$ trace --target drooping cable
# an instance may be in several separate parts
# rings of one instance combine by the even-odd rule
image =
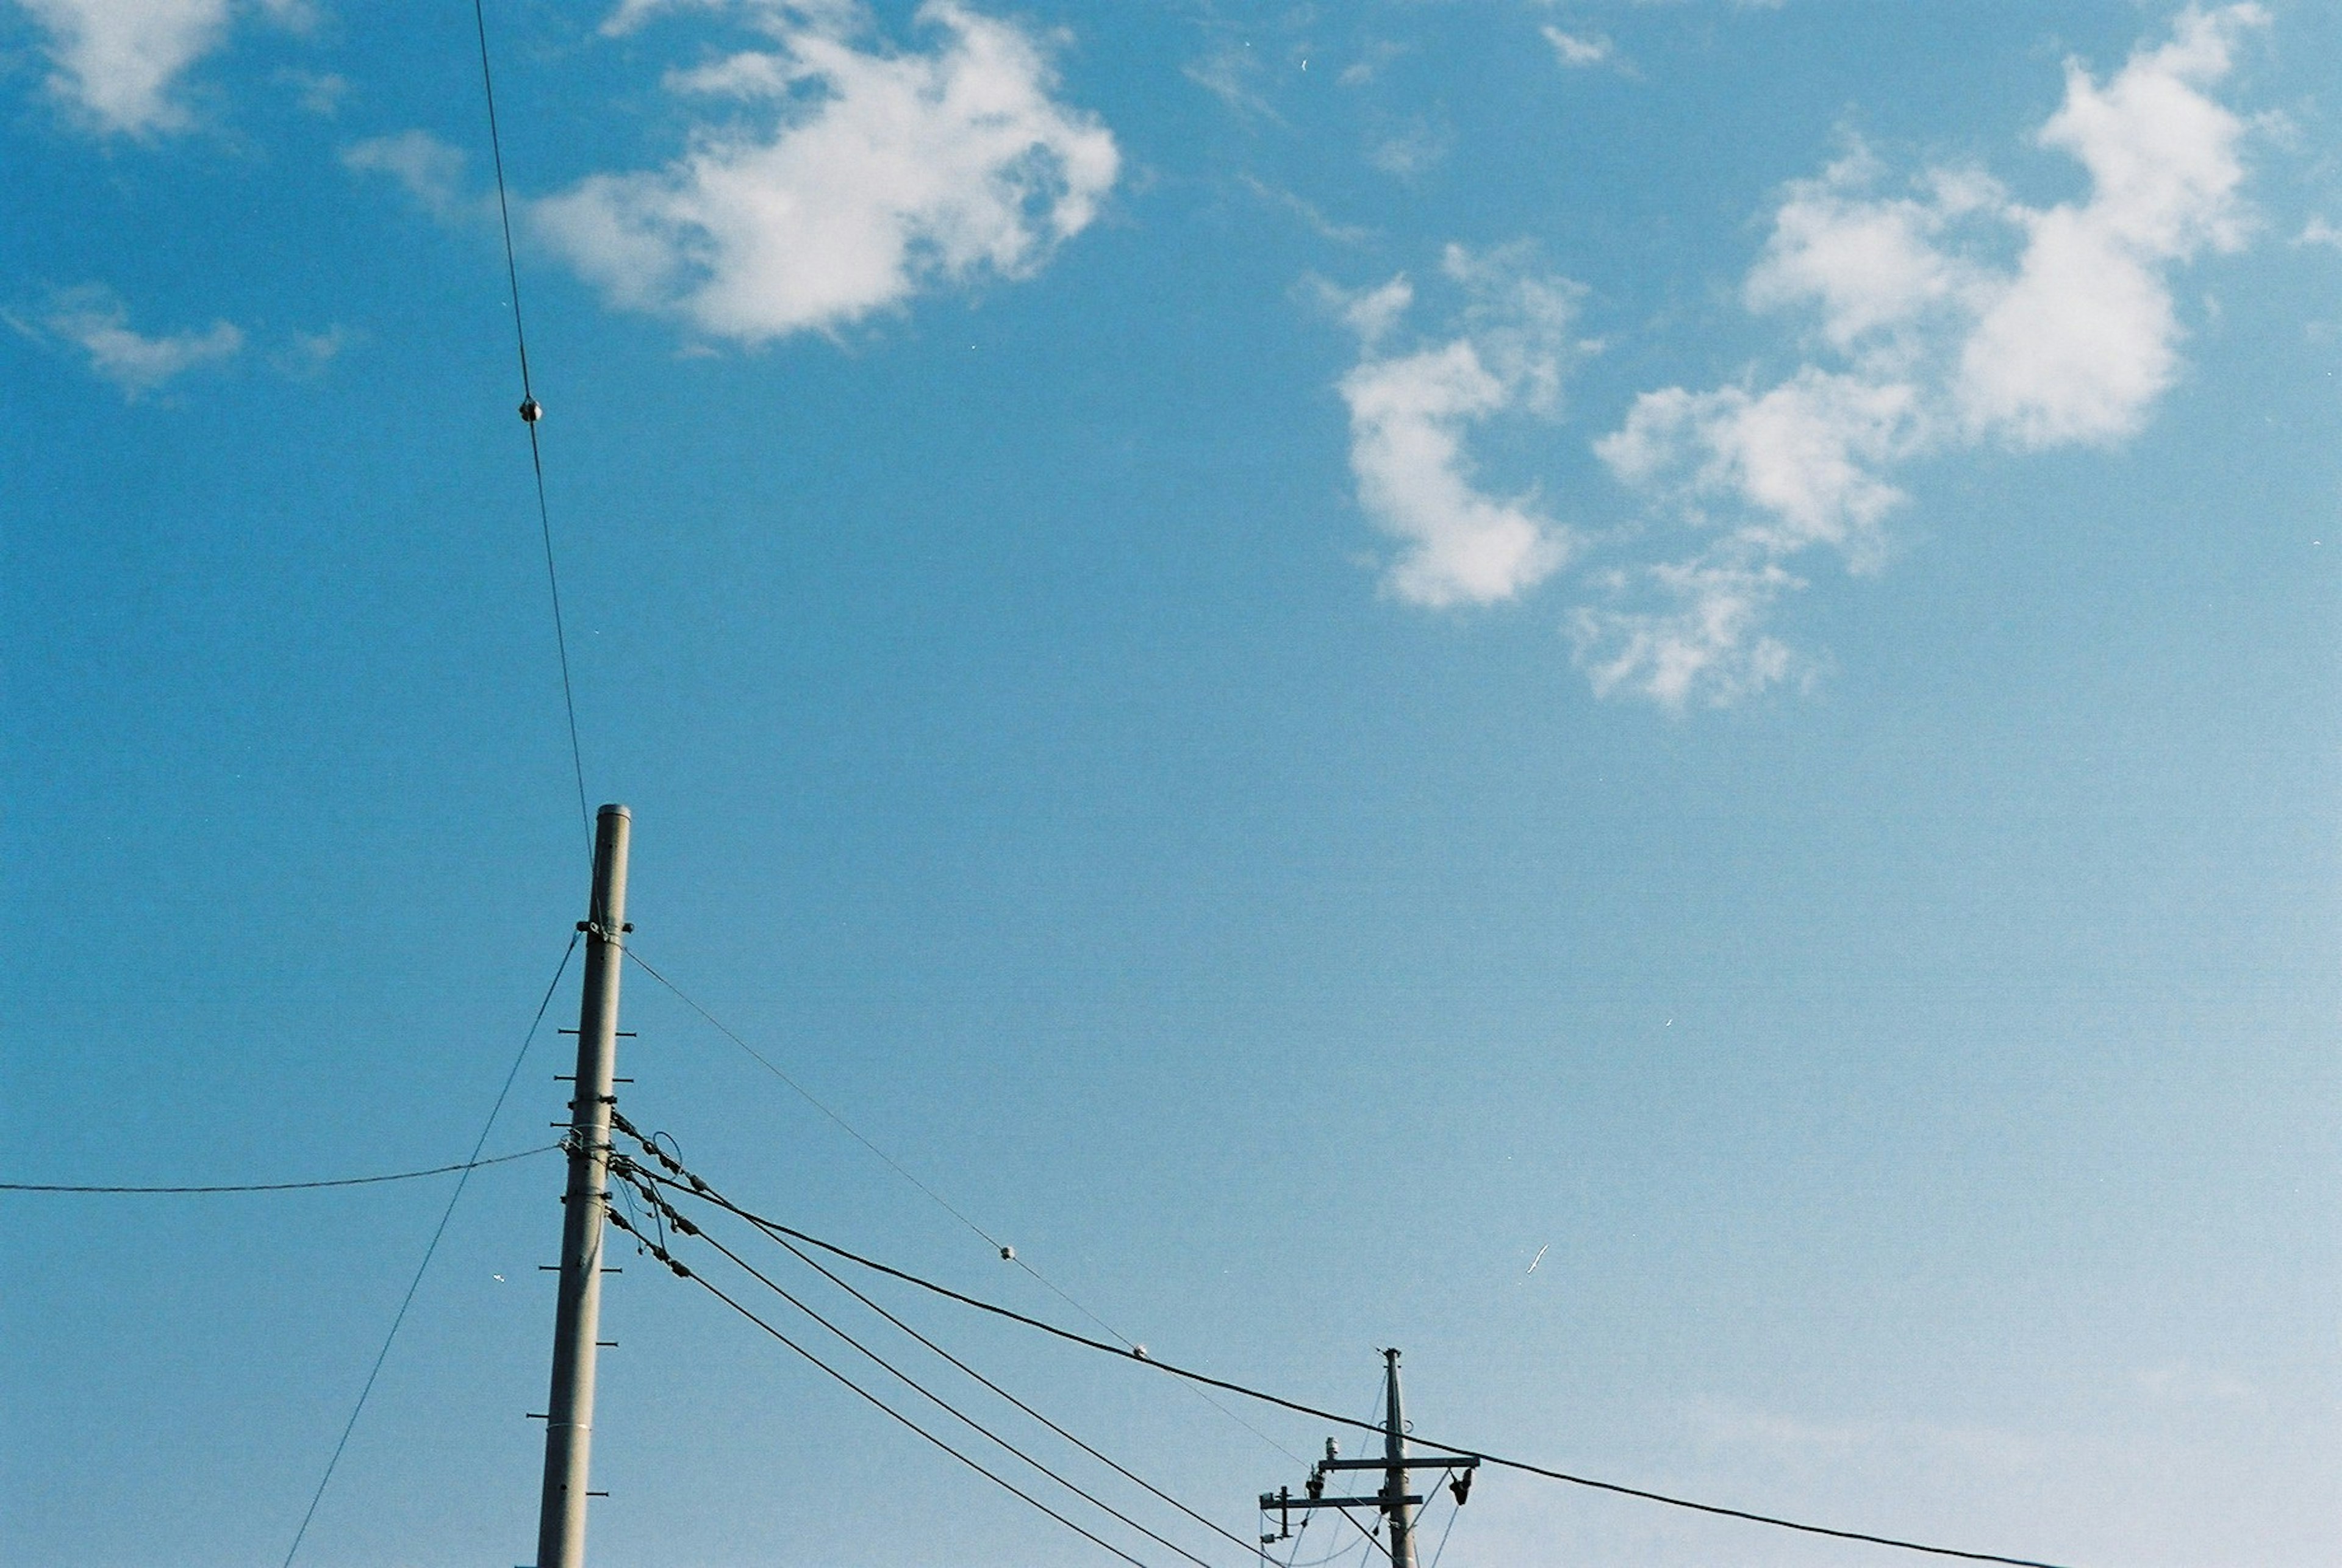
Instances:
[[[1246,1541],[1096,1448],[969,1364],[818,1261],[788,1238],[759,1232],[915,1341],[1029,1417],[1119,1474],[1250,1554],[1257,1553],[1256,1543]],[[656,1145],[636,1131],[622,1116],[614,1115],[614,1124],[658,1158]],[[621,1168],[614,1159],[614,1167],[631,1183],[641,1168],[629,1159]],[[662,1202],[647,1193],[655,1203]]]
[[[1082,1500],[1201,1568],[1214,1568],[1211,1563],[1161,1535],[1063,1475],[937,1395],[759,1270],[716,1237],[702,1230],[696,1233],[702,1240],[794,1308],[944,1413]],[[608,1216],[620,1229],[632,1231],[632,1226],[613,1213]],[[652,1253],[671,1263],[664,1246],[653,1244]],[[646,1185],[640,1191],[666,1208]],[[626,1177],[616,1164],[620,1156],[613,1156],[613,1172]],[[666,1211],[671,1223],[677,1217],[669,1207]]]
[[[655,1174],[654,1181],[696,1193],[763,1229],[787,1235],[839,1258],[962,1304],[1036,1330],[1072,1343],[1143,1364],[1178,1379],[1243,1396],[1284,1410],[1358,1430],[1381,1433],[1378,1425],[1156,1359],[1140,1349],[1122,1347],[980,1299],[874,1260],[751,1212],[716,1195],[695,1177],[688,1185]],[[1408,1440],[1421,1447],[1553,1481],[1672,1507],[1804,1533],[1957,1560],[2002,1564],[2009,1568],[2061,1568],[2047,1561],[1960,1549],[1805,1522],[1685,1498],[1563,1471],[1411,1433]]]
[[[548,984],[475,1142],[471,1161],[466,1163],[408,1285],[284,1559],[284,1568],[290,1568],[385,1363],[395,1338],[468,1182],[470,1172],[483,1163],[478,1158],[525,1060],[576,946],[577,935],[573,932],[553,978]]]
[[[485,17],[484,0],[474,0],[475,26],[514,323],[523,397],[520,412],[527,431],[559,663],[578,805],[591,859],[594,830],[584,779],[573,687],[550,524],[537,424],[543,410],[534,396],[524,325]]]
[[[561,1146],[556,1144],[517,1152],[420,1170],[356,1177],[285,1183],[195,1185],[85,1185],[49,1183],[0,1183],[0,1191],[36,1193],[125,1195],[176,1195],[275,1193],[350,1187],[406,1181],[488,1167],[555,1151]]]
[[[666,1262],[670,1270],[704,1289],[772,1337],[887,1416],[1037,1510],[1135,1568],[1150,1568],[1143,1561],[1120,1549],[1032,1495],[905,1415],[826,1363],[710,1281],[670,1259]]]
[[[629,946],[626,956],[705,1022],[958,1223],[1113,1339],[1127,1353],[1144,1353],[1140,1343],[1107,1323],[1017,1254],[1015,1250],[976,1223],[805,1087]],[[1209,1406],[1297,1464],[1305,1462],[1298,1455],[1199,1389],[1196,1393]]]

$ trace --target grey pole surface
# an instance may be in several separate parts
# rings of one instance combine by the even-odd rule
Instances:
[[[1394,1348],[1384,1350],[1386,1363],[1386,1506],[1391,1523],[1390,1568],[1416,1568],[1413,1525],[1406,1496],[1406,1446],[1399,1378],[1399,1351]]]
[[[590,896],[571,1123],[568,1165],[536,1568],[584,1568],[613,1084],[622,967],[630,813],[623,804],[604,804],[597,814],[592,892]]]

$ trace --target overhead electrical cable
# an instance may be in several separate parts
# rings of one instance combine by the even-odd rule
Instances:
[[[1141,1344],[1100,1317],[1017,1254],[1014,1247],[1003,1242],[971,1219],[813,1094],[628,945],[625,955],[705,1022],[950,1216],[996,1251],[1000,1258],[1014,1264],[1119,1343],[1123,1353],[1142,1353]],[[1198,1389],[1198,1393],[1207,1404],[1296,1463],[1305,1463],[1297,1454]]]
[[[1150,1566],[1035,1497],[907,1417],[830,1365],[712,1282],[670,1259],[666,1260],[670,1270],[701,1287],[807,1362],[900,1424],[1028,1504],[1135,1568]]]
[[[1060,1437],[1200,1524],[1215,1532],[1249,1554],[1255,1554],[1256,1547],[1108,1456],[1024,1401],[907,1323],[786,1238],[760,1233],[932,1353]],[[649,1151],[657,1147],[614,1113],[614,1124]],[[629,1159],[624,1164],[635,1172],[641,1169]],[[633,1179],[628,1168],[618,1173]],[[656,1203],[656,1194],[645,1193]]]
[[[508,1154],[420,1170],[365,1176],[298,1182],[201,1185],[85,1185],[51,1183],[0,1183],[0,1191],[42,1193],[124,1195],[175,1195],[275,1193],[349,1187],[408,1181],[453,1173],[470,1171],[525,1159],[557,1150],[561,1145],[555,1144]]]
[[[1256,1388],[1176,1365],[1148,1354],[1143,1348],[1116,1345],[978,1298],[884,1263],[753,1213],[719,1195],[695,1176],[685,1182],[646,1171],[660,1184],[697,1195],[767,1231],[800,1241],[833,1255],[947,1299],[1082,1346],[1146,1365],[1178,1379],[1230,1393],[1293,1413],[1379,1434],[1380,1425],[1316,1407]],[[1417,1446],[1580,1487],[1698,1513],[1799,1533],[1958,1560],[2002,1564],[2011,1568],[2062,1568],[2048,1561],[1954,1548],[1870,1533],[1822,1525],[1668,1494],[1559,1470],[1411,1433],[1407,1439]]]
[[[777,1296],[940,1410],[1069,1492],[1200,1568],[1213,1568],[1212,1564],[1144,1525],[1048,1466],[928,1389],[743,1258],[717,1238],[696,1227],[693,1233]],[[609,1216],[621,1230],[632,1230],[632,1226],[614,1213]],[[666,1216],[671,1223],[678,1217],[670,1210]],[[654,1256],[666,1249],[653,1244]],[[646,1187],[645,1195],[663,1203]]]
[[[572,681],[550,524],[537,424],[543,409],[534,397],[523,318],[484,10],[484,0],[473,0],[486,112],[523,396],[519,411],[527,431],[558,656],[578,806],[591,859],[594,828],[585,784]]]
[[[470,1171],[485,1163],[478,1159],[536,1034],[577,944],[577,934],[572,933],[553,979],[549,982],[475,1144],[470,1161],[458,1168],[463,1172],[416,1267],[285,1557],[284,1568],[289,1568],[309,1527],[420,1285],[469,1180]]]

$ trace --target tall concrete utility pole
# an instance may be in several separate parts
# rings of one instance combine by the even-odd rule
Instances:
[[[1406,1446],[1399,1378],[1399,1350],[1390,1347],[1384,1351],[1386,1365],[1386,1410],[1385,1443],[1386,1510],[1391,1524],[1390,1552],[1392,1568],[1416,1568],[1413,1536],[1412,1503],[1406,1492]]]
[[[567,1174],[536,1568],[584,1568],[607,1175],[624,938],[630,813],[623,804],[604,804],[598,812],[588,919],[579,924],[586,938],[568,1151]]]
[[[1262,1512],[1277,1514],[1277,1531],[1259,1536],[1262,1546],[1292,1538],[1291,1513],[1296,1511],[1373,1507],[1390,1521],[1389,1568],[1416,1568],[1413,1508],[1425,1500],[1406,1491],[1407,1470],[1421,1469],[1456,1473],[1449,1488],[1459,1508],[1469,1495],[1471,1474],[1480,1463],[1477,1458],[1446,1453],[1408,1457],[1399,1380],[1399,1350],[1383,1351],[1386,1361],[1386,1412],[1382,1458],[1340,1459],[1336,1443],[1328,1441],[1325,1458],[1314,1464],[1301,1496],[1293,1495],[1289,1487],[1258,1497]],[[1326,1496],[1327,1477],[1333,1473],[1382,1470],[1384,1487],[1373,1495]]]

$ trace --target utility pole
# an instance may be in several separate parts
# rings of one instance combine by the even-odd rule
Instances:
[[[578,1034],[578,1051],[566,1145],[568,1162],[536,1568],[584,1568],[606,1203],[624,937],[630,814],[624,804],[604,804],[597,814],[589,914],[578,926],[586,937]]]
[[[1399,1371],[1400,1352],[1395,1347],[1384,1350],[1386,1367],[1386,1410],[1385,1437],[1386,1478],[1384,1492],[1391,1528],[1390,1549],[1393,1568],[1416,1568],[1413,1539],[1411,1506],[1420,1499],[1409,1499],[1405,1493],[1406,1473],[1405,1429],[1402,1414]]]
[[[1406,1472],[1411,1469],[1451,1470],[1458,1473],[1449,1486],[1459,1508],[1469,1495],[1471,1473],[1479,1464],[1478,1458],[1448,1454],[1419,1457],[1407,1456],[1399,1377],[1399,1351],[1394,1348],[1382,1351],[1386,1361],[1386,1408],[1382,1458],[1341,1460],[1336,1442],[1328,1440],[1326,1457],[1313,1465],[1303,1496],[1295,1497],[1288,1488],[1259,1495],[1260,1509],[1278,1515],[1278,1532],[1261,1535],[1262,1545],[1291,1537],[1290,1513],[1326,1508],[1375,1507],[1390,1520],[1389,1568],[1416,1568],[1412,1509],[1425,1500],[1406,1491]],[[1381,1491],[1370,1496],[1326,1496],[1326,1476],[1332,1472],[1382,1470],[1385,1481]]]

